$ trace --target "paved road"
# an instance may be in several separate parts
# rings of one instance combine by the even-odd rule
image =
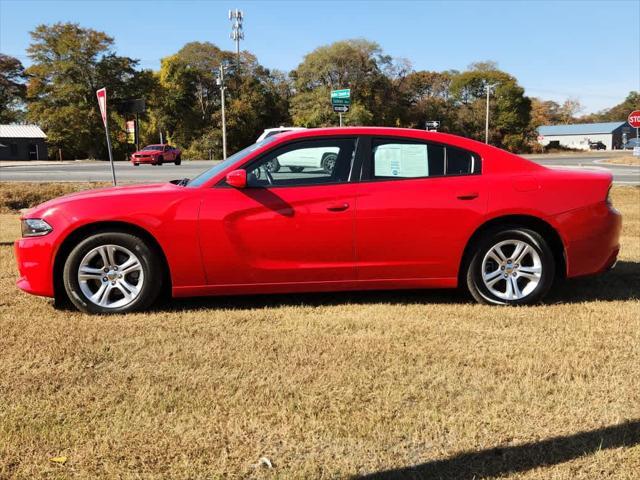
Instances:
[[[53,162],[37,165],[7,165],[4,161],[0,167],[0,181],[45,182],[67,181],[80,182],[111,182],[111,174],[108,162],[94,161],[78,161],[74,162]],[[116,162],[116,173],[118,180],[122,183],[144,183],[163,182],[174,179],[192,178],[216,163],[211,161],[183,161],[182,165],[178,166],[167,164],[160,166],[143,165],[136,167],[127,162]],[[587,153],[568,156],[564,155],[529,155],[525,157],[547,166],[567,168],[594,169],[603,168],[612,172],[614,176],[614,182],[618,184],[640,185],[640,167],[603,165],[598,163],[613,155],[604,153]]]

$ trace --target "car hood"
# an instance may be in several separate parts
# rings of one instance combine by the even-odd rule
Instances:
[[[163,152],[160,150],[155,149],[153,150],[142,150],[134,152],[132,155],[141,155],[158,154]]]
[[[172,190],[179,188],[185,188],[169,183],[162,183],[158,184],[134,185],[127,186],[102,188],[86,190],[61,196],[45,202],[23,212],[22,218],[39,218],[46,214],[53,212],[70,203],[85,202],[107,201],[112,200],[116,197],[128,197],[142,195],[147,196]]]

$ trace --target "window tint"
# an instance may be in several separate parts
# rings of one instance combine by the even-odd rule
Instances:
[[[420,178],[450,175],[458,175],[480,173],[480,167],[479,157],[467,151],[453,147],[430,143],[408,140],[373,139],[372,144],[372,177],[380,179],[403,178]]]
[[[478,173],[480,169],[476,170],[476,160],[476,156],[467,151],[453,147],[446,146],[446,175],[456,175]]]
[[[248,185],[258,187],[285,186],[297,186],[347,182],[355,152],[355,139],[329,139],[312,140],[292,143],[267,154],[247,169]]]

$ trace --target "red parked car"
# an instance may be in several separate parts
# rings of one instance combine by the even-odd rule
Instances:
[[[135,167],[142,163],[148,163],[154,165],[161,165],[164,163],[173,163],[176,165],[181,165],[181,151],[175,147],[165,144],[159,144],[155,145],[149,145],[131,155],[131,161]]]
[[[22,216],[23,237],[15,245],[20,273],[18,287],[33,294],[70,299],[79,310],[94,313],[123,312],[148,308],[164,290],[176,297],[203,295],[382,289],[466,287],[478,302],[494,304],[529,304],[541,301],[556,279],[601,273],[614,265],[618,253],[621,216],[610,204],[608,193],[613,179],[609,173],[549,169],[499,149],[461,137],[432,132],[386,128],[335,128],[308,130],[272,136],[242,150],[193,179],[162,184],[101,189],[60,197],[30,210]],[[279,156],[295,152],[287,158],[322,155],[324,151],[338,152],[332,169],[274,170],[269,168]]]

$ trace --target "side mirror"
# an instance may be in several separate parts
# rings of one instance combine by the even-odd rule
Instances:
[[[228,173],[226,177],[226,183],[232,187],[241,189],[247,187],[247,174],[246,170],[238,169],[239,170],[234,170]]]

